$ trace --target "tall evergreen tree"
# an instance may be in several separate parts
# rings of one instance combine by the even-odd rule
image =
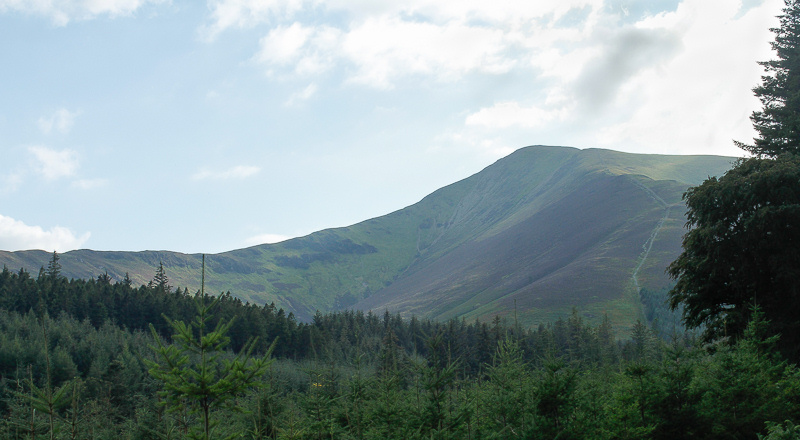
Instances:
[[[162,262],[160,261],[154,277],[149,284],[149,287],[154,288],[157,292],[162,293],[169,293],[173,287],[169,285],[169,280],[167,276]]]
[[[687,215],[689,231],[684,237],[682,254],[667,269],[677,283],[670,293],[670,305],[674,310],[683,306],[686,326],[705,328],[706,339],[728,336],[734,341],[743,335],[753,304],[761,307],[770,323],[772,334],[783,334],[779,346],[784,355],[795,362],[800,361],[800,88],[800,0],[786,0],[786,5],[780,18],[781,27],[773,30],[777,35],[773,45],[778,59],[763,63],[768,73],[754,92],[762,100],[763,109],[754,113],[752,119],[759,136],[753,145],[738,144],[759,157],[741,160],[721,178],[711,177],[700,186],[691,188],[684,194],[688,209]]]
[[[157,345],[155,349],[157,361],[146,360],[151,375],[162,382],[164,387],[162,394],[172,411],[183,411],[187,405],[201,416],[202,426],[195,431],[198,437],[208,440],[216,424],[212,418],[212,410],[228,406],[233,399],[248,389],[263,384],[260,380],[271,362],[269,358],[274,347],[274,343],[263,357],[256,358],[252,356],[256,341],[251,339],[234,359],[225,359],[225,349],[231,340],[226,336],[234,321],[219,320],[215,329],[209,332],[206,328],[212,319],[211,312],[220,303],[220,297],[215,298],[210,304],[206,304],[203,287],[197,298],[197,314],[193,326],[164,317],[174,330],[175,345],[165,345],[151,323],[150,328]],[[203,255],[203,279],[205,264]]]
[[[59,263],[60,257],[56,251],[54,251],[50,261],[49,260],[48,267],[46,273],[49,278],[54,281],[60,277],[61,271],[61,264]]]
[[[737,143],[740,147],[758,156],[775,157],[783,153],[797,154],[800,150],[800,0],[785,0],[785,7],[780,17],[780,27],[771,29],[775,34],[775,39],[771,44],[778,58],[758,63],[764,66],[766,73],[762,78],[762,83],[753,89],[754,93],[761,101],[763,108],[752,113],[751,120],[758,134],[752,145]]]
[[[487,367],[486,373],[489,379],[488,386],[488,391],[484,396],[485,406],[489,415],[487,425],[494,434],[491,438],[502,438],[506,439],[523,438],[528,428],[526,424],[526,413],[530,404],[530,389],[527,378],[528,374],[527,367],[518,344],[508,337],[498,345],[493,363]]]

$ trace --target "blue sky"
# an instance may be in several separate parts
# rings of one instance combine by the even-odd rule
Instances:
[[[743,155],[731,142],[754,137],[748,117],[759,104],[751,92],[763,72],[755,62],[772,58],[769,45],[783,1],[690,0],[678,1],[574,0],[500,1],[470,0],[413,0],[398,2],[367,0],[0,0],[0,250],[164,250],[215,253],[355,223],[411,205],[432,191],[473,174],[516,149],[535,144],[606,148],[637,153]]]

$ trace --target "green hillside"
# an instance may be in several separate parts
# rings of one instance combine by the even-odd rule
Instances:
[[[516,304],[519,319],[529,326],[568,313],[574,306],[591,321],[607,312],[618,327],[627,328],[641,313],[635,286],[661,288],[668,282],[663,270],[679,251],[684,222],[681,195],[688,186],[697,184],[710,175],[722,175],[731,165],[733,158],[706,156],[673,156],[626,154],[607,150],[536,146],[523,148],[470,177],[436,191],[410,207],[348,227],[331,229],[272,245],[263,245],[207,256],[207,289],[228,292],[255,303],[273,302],[307,320],[316,312],[348,308],[389,310],[441,319],[456,317],[487,319],[512,313]],[[84,278],[106,273],[118,280],[128,273],[136,285],[148,283],[161,261],[173,285],[196,290],[200,283],[200,256],[163,251],[131,252],[103,252],[80,250],[60,255],[64,275]],[[44,251],[0,252],[0,262],[13,270],[22,267],[34,272],[45,266],[51,255]]]

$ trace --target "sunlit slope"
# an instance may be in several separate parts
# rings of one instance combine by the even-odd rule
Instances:
[[[468,178],[438,190],[416,204],[387,215],[344,228],[329,229],[274,245],[264,245],[207,256],[207,289],[212,292],[229,291],[243,299],[260,303],[273,302],[307,320],[317,310],[326,311],[341,308],[383,309],[438,318],[462,317],[488,319],[497,314],[508,315],[516,303],[519,319],[530,325],[568,312],[574,305],[591,319],[607,312],[622,327],[639,313],[633,278],[642,286],[660,287],[667,282],[663,269],[679,252],[684,220],[681,196],[687,187],[729,169],[732,159],[712,156],[668,156],[628,154],[596,149],[582,150],[560,147],[529,147],[520,150]],[[199,289],[200,256],[168,252],[100,252],[81,250],[60,255],[64,274],[73,277],[93,277],[105,272],[119,280],[128,272],[136,285],[148,282],[161,260],[173,285]],[[22,266],[35,274],[52,256],[39,250],[13,253],[0,252],[0,262],[15,270]]]

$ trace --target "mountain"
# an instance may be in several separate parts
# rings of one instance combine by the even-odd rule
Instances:
[[[662,288],[670,282],[663,270],[679,253],[686,211],[681,199],[685,190],[711,176],[719,176],[730,168],[734,158],[711,156],[678,156],[627,154],[608,150],[537,146],[521,149],[472,176],[438,190],[412,206],[349,227],[330,229],[276,244],[258,246],[207,256],[207,291],[227,291],[255,303],[273,302],[307,320],[316,312],[350,308],[392,311],[437,319],[460,317],[485,320],[513,314],[524,326],[545,322],[570,313],[573,307],[592,322],[607,314],[618,327],[627,328],[642,314],[637,287]],[[199,289],[200,256],[165,251],[113,252],[78,250],[61,254],[62,273],[69,277],[92,277],[106,272],[118,281],[128,273],[135,284],[147,284],[161,261],[173,285]],[[0,252],[0,263],[14,270],[21,267],[36,273],[53,255],[42,251]]]

